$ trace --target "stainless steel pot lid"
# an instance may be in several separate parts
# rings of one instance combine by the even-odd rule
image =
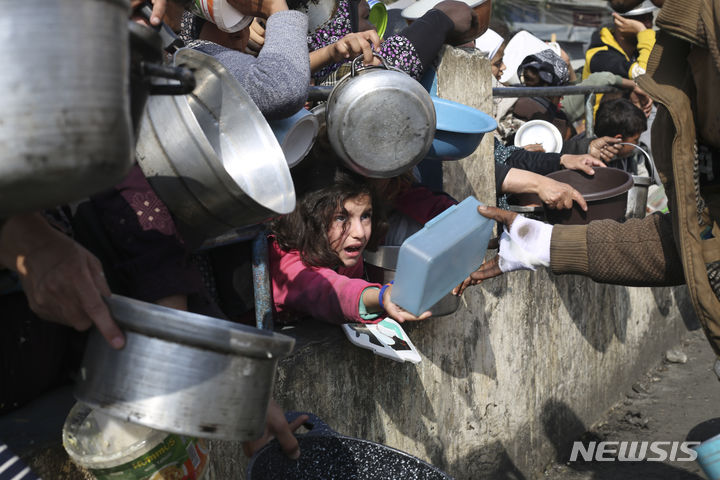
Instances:
[[[291,352],[295,342],[293,338],[281,334],[206,316],[165,307],[117,295],[106,298],[112,316],[121,327],[130,331],[179,343],[231,354],[239,354],[263,359],[267,359],[285,356]]]

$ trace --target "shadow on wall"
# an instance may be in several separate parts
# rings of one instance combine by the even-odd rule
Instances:
[[[663,315],[667,315],[672,304],[672,299],[676,300],[678,310],[685,325],[690,332],[701,328],[698,318],[694,310],[686,285],[669,288],[653,288],[652,292],[659,310]]]
[[[513,462],[504,446],[498,440],[473,450],[461,460],[454,463],[447,471],[454,473],[457,479],[482,479],[505,480],[526,480],[526,478]]]
[[[617,337],[620,342],[624,343],[626,339],[627,324],[629,313],[629,297],[626,287],[597,283],[587,278],[574,276],[551,276],[559,296],[562,300],[569,315],[582,335],[594,349],[600,352],[605,352],[612,341],[613,337]]]
[[[540,417],[546,437],[550,440],[555,449],[556,463],[566,463],[569,468],[576,472],[584,474],[583,479],[591,480],[628,480],[647,479],[670,480],[703,480],[701,477],[685,470],[679,469],[666,464],[654,461],[621,462],[615,461],[585,461],[581,458],[574,462],[569,462],[571,452],[574,441],[581,441],[587,446],[588,442],[604,440],[591,433],[588,433],[585,425],[569,406],[559,400],[550,400],[545,403]]]

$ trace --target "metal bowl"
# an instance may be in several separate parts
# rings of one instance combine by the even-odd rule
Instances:
[[[258,438],[264,431],[267,406],[270,398],[278,360],[293,349],[294,339],[280,334],[222,320],[163,307],[120,296],[114,295],[107,300],[113,317],[126,334],[126,346],[120,350],[113,350],[96,330],[91,331],[74,395],[78,400],[109,415],[160,430],[205,438],[231,440],[249,440]]]
[[[180,221],[206,238],[215,237],[233,229],[263,222],[282,214],[290,213],[295,208],[295,192],[286,159],[270,127],[252,100],[233,76],[213,57],[191,49],[182,49],[175,54],[175,65],[192,69],[198,86],[191,94],[171,97],[150,96],[137,145],[137,161],[156,193]]]

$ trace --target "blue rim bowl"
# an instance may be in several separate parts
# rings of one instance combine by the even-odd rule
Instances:
[[[432,100],[436,111],[436,131],[431,148],[426,157],[432,160],[450,161],[459,160],[468,156],[474,152],[485,134],[497,128],[497,123],[493,117],[481,111],[463,104],[433,96]]]

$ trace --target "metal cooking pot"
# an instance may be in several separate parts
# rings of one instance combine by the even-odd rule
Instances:
[[[363,251],[363,258],[366,263],[379,267],[383,270],[383,276],[382,283],[387,283],[395,278],[395,271],[399,254],[400,246],[379,246],[375,252],[367,251]],[[460,300],[460,296],[455,295],[448,293],[428,309],[432,314],[433,318],[452,314],[459,308]]]
[[[137,161],[153,188],[177,219],[206,238],[212,238],[234,229],[263,222],[282,214],[290,213],[295,208],[295,192],[286,159],[270,127],[252,100],[233,76],[213,57],[191,49],[181,49],[175,55],[175,65],[190,68],[194,73],[197,86],[191,94],[182,96],[151,96],[141,125],[137,146]]]
[[[395,176],[411,168],[424,158],[429,150],[433,140],[436,122],[435,111],[430,95],[421,84],[403,72],[388,66],[383,58],[375,54],[382,62],[382,66],[364,66],[360,64],[362,57],[355,58],[351,65],[351,72],[340,80],[333,89],[328,99],[326,112],[328,137],[334,150],[347,167],[364,176],[378,178],[387,178]]]
[[[264,431],[267,406],[270,398],[278,360],[292,350],[295,339],[279,334],[214,318],[159,306],[115,295],[107,299],[113,317],[126,334],[126,346],[120,350],[113,350],[95,328],[88,340],[75,393],[78,400],[113,416],[163,431],[214,439],[250,440],[258,438]]]
[[[132,132],[129,108],[129,84],[128,0],[24,0],[4,3],[0,23],[4,40],[0,55],[3,73],[0,77],[0,111],[3,117],[0,127],[0,216],[44,208],[78,199],[112,186],[122,179],[132,164]]]

